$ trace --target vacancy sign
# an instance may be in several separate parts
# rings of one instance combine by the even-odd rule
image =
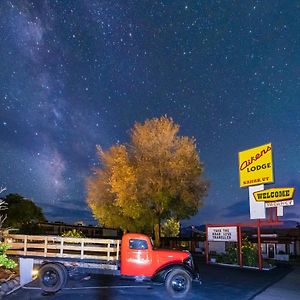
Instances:
[[[207,228],[208,232],[208,236],[207,240],[210,241],[221,241],[236,242],[237,240],[237,227],[235,226],[228,226],[224,227],[209,227]]]
[[[290,206],[294,205],[294,200],[286,200],[282,201],[278,201],[270,202],[265,202],[265,207],[268,208],[275,207]]]
[[[271,143],[257,147],[249,149],[241,152],[239,152],[239,167],[240,183],[240,187],[250,186],[264,184],[273,182],[273,172],[272,151],[272,147]]]
[[[261,202],[261,201],[266,202],[276,201],[289,200],[293,199],[295,189],[286,187],[287,188],[273,188],[265,190],[259,191],[253,193],[254,196],[256,201]]]

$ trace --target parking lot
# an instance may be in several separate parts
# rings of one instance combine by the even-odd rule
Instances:
[[[77,299],[83,299],[87,300],[96,299],[104,299],[125,300],[133,299],[137,300],[152,299],[166,299],[168,298],[163,285],[155,284],[148,282],[136,282],[117,277],[109,276],[92,275],[80,278],[76,280],[69,280],[65,289],[53,295],[43,295],[36,281],[33,282],[7,296],[6,299],[11,300],[21,300],[49,299],[54,300]],[[197,283],[193,283],[192,291],[187,298],[190,299],[226,299],[235,300],[252,299],[268,287],[282,278],[293,269],[288,265],[280,265],[275,269],[268,271],[261,271],[250,269],[243,269],[213,265],[209,265],[201,264],[199,269],[202,284]]]

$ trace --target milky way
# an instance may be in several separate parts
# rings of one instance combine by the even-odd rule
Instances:
[[[205,176],[212,183],[204,207],[187,224],[230,222],[249,219],[248,191],[239,187],[237,152],[271,142],[274,154],[275,183],[268,186],[296,186],[295,207],[285,209],[285,218],[300,221],[300,204],[297,198],[300,185],[300,71],[300,5],[298,1],[105,1],[0,1],[0,143],[0,186],[7,186],[7,193],[18,193],[35,201],[44,211],[48,219],[69,222],[81,220],[88,224],[94,221],[85,203],[85,179],[98,163],[95,151],[96,143],[106,149],[114,144],[127,142],[129,129],[137,122],[167,114],[181,126],[181,134],[195,137],[200,155],[205,167]]]

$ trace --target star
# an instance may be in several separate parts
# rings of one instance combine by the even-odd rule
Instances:
[[[248,194],[239,187],[236,157],[239,151],[269,142],[273,143],[277,178],[274,185],[300,184],[294,179],[299,177],[300,166],[298,160],[300,133],[299,104],[298,47],[300,43],[298,7],[294,2],[282,6],[253,3],[186,1],[130,1],[126,4],[118,0],[109,2],[92,0],[79,2],[61,1],[21,1],[0,1],[1,31],[5,33],[1,49],[0,107],[1,181],[9,183],[8,192],[17,192],[29,198],[34,198],[43,209],[50,203],[56,206],[46,217],[60,221],[76,221],[77,217],[88,219],[87,223],[95,222],[91,213],[84,213],[87,177],[92,174],[92,167],[101,165],[96,152],[96,144],[107,150],[115,144],[128,144],[132,127],[154,117],[169,115],[179,125],[181,136],[195,137],[205,172],[211,183],[203,208],[190,220],[182,220],[183,224],[213,222],[235,222],[234,216],[243,221],[237,210],[230,209],[246,199]],[[71,203],[80,208],[72,215],[56,208],[67,208]],[[292,209],[300,222],[300,206],[296,202]],[[227,208],[233,212],[231,216],[226,215]]]

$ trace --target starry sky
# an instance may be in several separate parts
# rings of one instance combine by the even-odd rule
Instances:
[[[205,167],[205,176],[211,184],[204,206],[198,214],[182,224],[226,223],[249,220],[248,189],[239,187],[238,152],[272,142],[275,183],[267,187],[296,187],[294,207],[285,208],[285,219],[300,221],[300,201],[298,192],[300,185],[300,1],[203,1],[149,1],[102,0],[54,1],[12,1],[1,0],[0,8],[0,185],[7,188],[6,193],[18,193],[32,200],[42,208],[47,218],[71,223],[80,220],[93,225],[93,217],[85,203],[85,179],[98,164],[95,145],[100,144],[105,150],[117,143],[126,143],[129,139],[129,131],[135,123],[166,114],[181,126],[180,134],[196,137],[200,157]]]

